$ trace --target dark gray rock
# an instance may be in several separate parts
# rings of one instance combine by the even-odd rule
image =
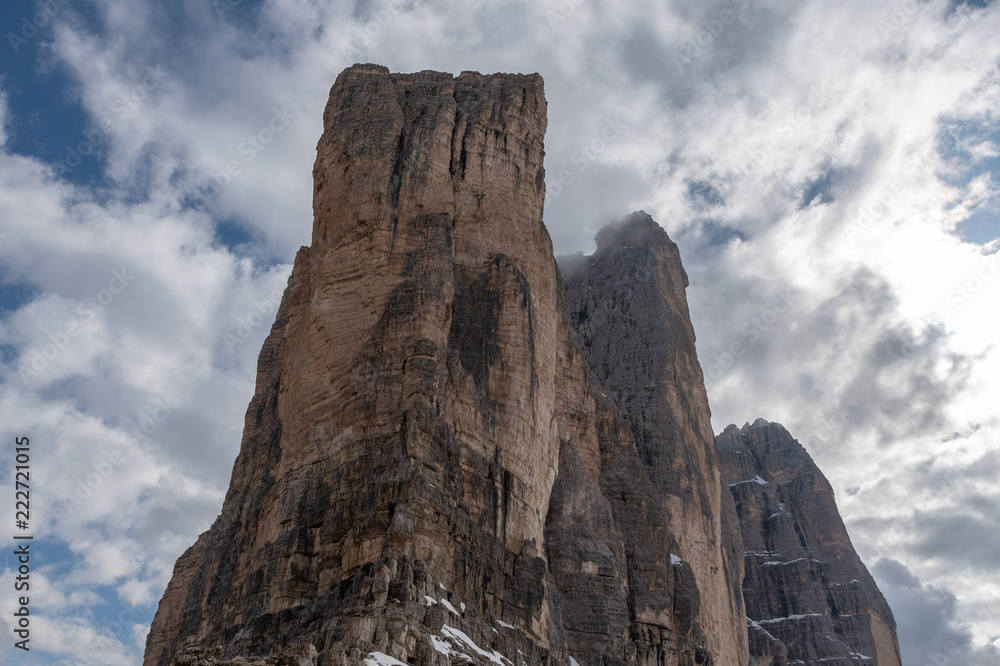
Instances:
[[[688,283],[676,245],[647,213],[639,211],[601,229],[596,236],[597,250],[591,257],[561,257],[573,325],[586,360],[635,439],[653,492],[667,509],[672,552],[683,561],[697,591],[698,625],[712,644],[728,640],[727,653],[742,649],[742,637],[730,625],[743,614],[740,590],[742,575],[742,550],[730,495],[712,484],[721,470],[710,421],[710,412],[685,294]]]
[[[832,666],[860,665],[899,666],[900,659],[895,622],[889,606],[854,549],[836,506],[832,487],[804,449],[780,424],[759,420],[739,428],[731,424],[717,438],[726,482],[735,499],[745,551],[744,597],[748,619],[750,652],[758,666],[819,663]]]

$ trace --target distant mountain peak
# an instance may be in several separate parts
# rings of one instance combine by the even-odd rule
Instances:
[[[759,418],[741,428],[729,424],[717,438],[725,482],[735,498],[745,552],[743,592],[748,618],[750,653],[758,666],[817,662],[900,666],[900,654],[892,612],[854,548],[837,510],[832,487],[805,450],[781,424]]]

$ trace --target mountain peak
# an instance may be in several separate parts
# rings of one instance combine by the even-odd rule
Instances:
[[[687,282],[677,246],[651,217],[640,210],[598,232],[596,254],[578,258],[562,283],[543,221],[546,104],[540,75],[395,73],[375,64],[345,69],[331,89],[315,163],[313,243],[298,253],[274,324],[260,354],[256,387],[223,509],[214,524],[179,558],[147,637],[145,666],[283,664],[300,666],[479,665],[748,666],[750,655],[742,589],[744,556],[734,495],[720,483],[724,445],[716,445],[685,292]],[[756,422],[745,432],[730,427],[725,434],[777,460],[802,460],[779,425]],[[781,483],[788,469],[763,469],[759,484]]]
[[[735,500],[745,552],[743,591],[748,619],[750,653],[757,663],[783,664],[814,661],[860,660],[880,666],[900,666],[900,657],[894,616],[871,576],[856,553],[837,509],[832,487],[807,452],[781,424],[759,418],[739,429],[731,424],[716,438],[722,461],[723,476]]]
[[[506,663],[545,664],[747,664],[746,636],[739,590],[738,537],[723,525],[717,461],[675,246],[649,217],[638,212],[622,221],[620,237],[662,239],[645,260],[650,284],[635,284],[650,301],[660,367],[648,379],[677,375],[670,389],[651,396],[649,422],[660,424],[658,435],[624,420],[616,404],[580,349],[543,221],[545,98],[538,75],[394,73],[375,65],[356,65],[341,74],[331,90],[315,165],[313,240],[297,256],[277,319],[260,355],[258,380],[226,502],[216,523],[179,559],[147,638],[146,666],[268,657],[309,665]],[[600,274],[624,288],[636,275],[611,253]],[[646,334],[608,321],[587,331],[598,339]],[[643,356],[620,358],[619,369],[637,376],[643,372]],[[674,413],[676,395],[689,399],[689,410]],[[680,479],[687,490],[668,487]]]
[[[654,219],[643,210],[639,210],[605,226],[595,236],[598,252],[617,247],[644,247],[650,244],[662,244],[671,242],[666,233]]]

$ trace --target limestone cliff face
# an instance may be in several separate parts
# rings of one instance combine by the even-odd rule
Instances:
[[[561,258],[573,323],[586,359],[635,438],[645,470],[669,514],[672,552],[689,567],[697,583],[702,609],[698,620],[712,643],[729,655],[746,651],[742,633],[733,626],[742,619],[742,551],[732,499],[715,481],[720,478],[720,467],[711,426],[709,406],[685,294],[688,283],[676,245],[647,213],[639,211],[603,228],[596,237],[597,250],[593,256]]]
[[[663,386],[637,406],[612,397],[581,353],[542,217],[546,104],[539,75],[392,74],[380,66],[357,65],[342,72],[331,92],[315,164],[313,243],[298,254],[276,321],[260,355],[256,387],[226,500],[219,518],[178,561],[148,636],[145,664],[281,663],[302,665],[407,664],[746,665],[746,630],[734,582],[739,580],[738,537],[726,520],[704,394],[683,298],[682,273],[674,253],[656,276],[661,303],[643,326],[666,326],[684,349],[653,358],[653,368],[637,353],[623,360],[623,371]]]
[[[837,509],[832,488],[806,451],[780,424],[758,420],[741,428],[730,424],[717,439],[726,481],[735,499],[745,550],[745,578],[743,587],[749,626],[750,651],[758,666],[822,663],[831,666],[900,666],[900,656],[892,612],[853,547]]]

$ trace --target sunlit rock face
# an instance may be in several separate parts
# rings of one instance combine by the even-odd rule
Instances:
[[[260,355],[256,385],[226,501],[217,520],[178,561],[147,639],[146,665],[272,663],[304,665],[409,664],[747,665],[749,661],[746,618],[741,591],[744,560],[739,521],[715,440],[685,294],[687,279],[676,247],[654,220],[640,210],[599,232],[595,255],[575,258],[561,277],[543,221],[546,103],[539,75],[395,74],[375,65],[355,65],[341,73],[331,91],[314,169],[314,225],[311,245],[299,251],[274,325]]]
[[[900,657],[895,622],[890,608],[855,551],[836,506],[832,488],[804,448],[781,425],[760,419],[741,428],[730,424],[717,439],[725,480],[735,499],[745,551],[745,576],[743,587],[748,623],[750,653],[758,666],[783,666],[787,664],[814,663],[836,666],[859,665],[900,666]]]

